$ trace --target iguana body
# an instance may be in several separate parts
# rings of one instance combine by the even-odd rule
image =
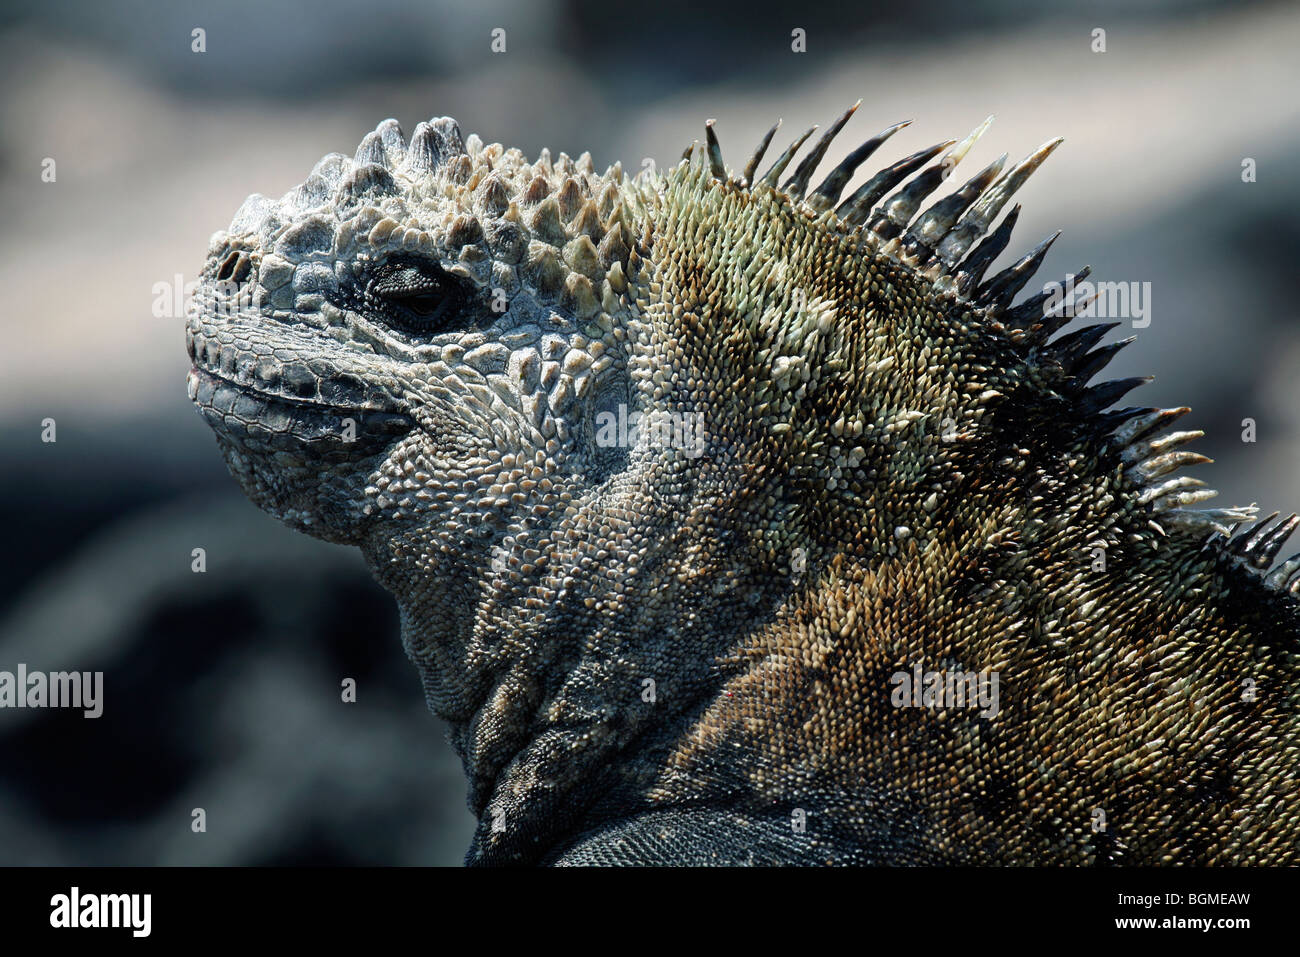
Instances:
[[[478,830],[468,860],[478,863],[1284,863],[1298,860],[1297,561],[1262,578],[1296,519],[1227,536],[1251,509],[1190,510],[1209,493],[1174,469],[1205,459],[1176,448],[1200,434],[1165,431],[1184,410],[1107,409],[1139,380],[1087,385],[1119,346],[1096,346],[1105,325],[1053,337],[1071,315],[1044,294],[1012,307],[1048,245],[988,281],[982,274],[1007,244],[1017,209],[981,241],[1005,203],[1057,142],[1002,175],[1000,160],[918,216],[917,210],[984,129],[896,162],[840,203],[852,170],[903,124],[867,141],[810,194],[811,175],[851,109],[781,184],[801,138],[759,179],[755,166],[771,134],[742,174],[726,170],[715,138],[668,174],[595,174],[588,157],[536,160],[462,135],[449,118],[420,124],[408,142],[391,120],[366,137],[353,160],[333,154],[279,203],[253,196],[213,244],[189,324],[190,391],[247,494],[270,513],[323,539],[357,545],[401,607],[404,644],[465,765]],[[997,713],[899,702],[897,675],[939,671],[999,676]],[[611,439],[632,412],[669,427]]]

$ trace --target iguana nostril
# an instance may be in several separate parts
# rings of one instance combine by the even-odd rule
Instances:
[[[241,283],[246,280],[251,271],[251,259],[243,250],[234,250],[223,261],[215,277],[217,281]]]

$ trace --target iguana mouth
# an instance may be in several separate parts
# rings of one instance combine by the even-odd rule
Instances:
[[[233,335],[223,338],[204,315],[193,317],[187,327],[187,346],[192,364],[187,380],[188,394],[210,426],[224,438],[249,451],[284,451],[353,459],[377,453],[415,428],[417,422],[403,411],[396,396],[350,373],[344,363],[318,354],[312,357],[272,362],[269,355],[238,343]],[[285,330],[284,349],[300,349],[295,330]],[[252,333],[237,325],[239,335],[252,341]]]
[[[357,456],[373,454],[410,432],[416,424],[412,417],[395,411],[355,408],[289,396],[238,383],[195,364],[187,375],[188,394],[210,426],[221,435],[243,446],[302,450],[305,445],[321,452],[344,452]]]

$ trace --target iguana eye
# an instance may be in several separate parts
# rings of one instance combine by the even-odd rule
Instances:
[[[427,325],[435,322],[447,311],[450,299],[442,290],[422,290],[410,292],[402,290],[380,293],[381,297],[398,310],[413,317],[421,323]],[[428,328],[417,331],[428,332]]]
[[[427,336],[455,328],[469,319],[471,296],[462,281],[448,273],[437,263],[426,261],[388,261],[376,270],[367,287],[367,298],[377,318],[390,327],[410,335]]]

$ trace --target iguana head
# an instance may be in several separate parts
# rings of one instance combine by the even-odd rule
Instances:
[[[392,119],[365,137],[352,159],[333,153],[320,161],[305,182],[276,202],[254,194],[225,231],[214,235],[187,330],[191,357],[190,394],[217,435],[230,467],[254,502],[291,524],[326,539],[362,544],[378,525],[405,524],[444,531],[448,545],[492,537],[536,504],[535,492],[597,482],[626,457],[626,447],[596,441],[596,413],[629,404],[625,346],[632,311],[627,298],[629,275],[638,272],[639,191],[627,185],[618,167],[596,176],[588,156],[527,163],[520,151],[463,139],[453,119],[420,123],[408,142]]]

